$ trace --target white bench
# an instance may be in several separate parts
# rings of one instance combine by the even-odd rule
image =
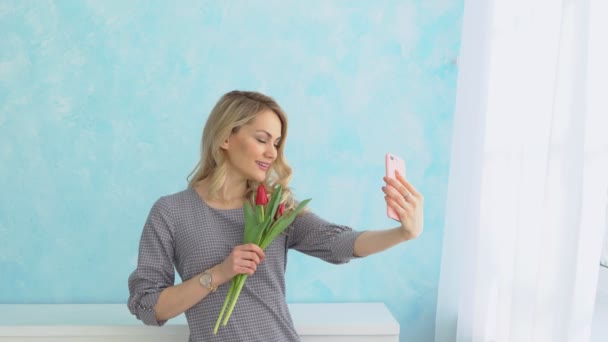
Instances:
[[[125,304],[0,304],[0,341],[49,341],[79,341],[90,342],[113,341],[119,342],[134,341],[174,341],[187,342],[189,333],[185,316],[181,315],[170,320],[162,327],[145,326],[130,313]],[[323,303],[321,304],[288,304],[295,327],[303,342],[398,342],[400,326],[383,303]]]

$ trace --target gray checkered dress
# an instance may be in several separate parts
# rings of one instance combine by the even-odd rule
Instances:
[[[286,303],[284,275],[287,261],[287,251],[291,248],[334,264],[345,263],[352,259],[355,240],[360,233],[348,227],[329,223],[313,213],[307,213],[297,217],[284,234],[278,236],[265,251],[265,260],[259,266],[255,274],[247,279],[231,317],[228,325],[219,329],[217,335],[213,335],[213,329],[229,287],[229,283],[222,286],[185,312],[191,334],[189,341],[255,341],[272,342],[299,341]],[[162,326],[167,321],[156,321],[153,308],[162,290],[174,284],[174,266],[183,280],[187,280],[220,263],[228,256],[234,246],[242,244],[244,224],[244,209],[219,210],[210,207],[201,199],[192,187],[180,192],[162,197],[153,205],[143,229],[140,242],[138,264],[128,280],[129,292],[128,307],[131,313],[148,325]]]

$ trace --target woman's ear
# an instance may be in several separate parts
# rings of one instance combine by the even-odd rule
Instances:
[[[228,150],[229,146],[229,138],[226,138],[225,140],[220,146],[221,149]]]

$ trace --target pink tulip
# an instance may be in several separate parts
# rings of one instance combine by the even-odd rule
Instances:
[[[260,205],[264,206],[268,204],[268,198],[266,190],[263,184],[260,184],[257,189],[256,204],[256,205]]]
[[[274,219],[275,221],[284,214],[285,210],[285,205],[284,203],[280,203],[279,207],[278,207],[276,212],[275,215]]]

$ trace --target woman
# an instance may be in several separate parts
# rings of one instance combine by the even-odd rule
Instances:
[[[169,319],[185,312],[190,330],[190,341],[298,341],[285,298],[285,274],[287,251],[291,248],[336,264],[348,262],[352,258],[368,256],[418,236],[422,230],[423,196],[399,174],[395,180],[384,177],[385,200],[400,216],[402,226],[389,230],[358,232],[348,227],[330,223],[310,212],[304,212],[263,251],[254,244],[242,244],[244,224],[243,203],[248,200],[254,202],[255,190],[260,183],[271,189],[280,183],[283,188],[282,200],[287,210],[294,209],[295,201],[288,187],[291,171],[283,156],[287,127],[287,115],[272,98],[256,92],[231,91],[221,98],[212,111],[204,128],[201,146],[201,159],[195,169],[186,190],[160,198],[152,207],[142,233],[137,267],[129,278],[129,310],[147,325],[161,326]],[[227,293],[230,280],[239,273],[249,275],[228,325],[223,327],[214,336],[213,328]],[[174,266],[184,281],[174,286]]]

